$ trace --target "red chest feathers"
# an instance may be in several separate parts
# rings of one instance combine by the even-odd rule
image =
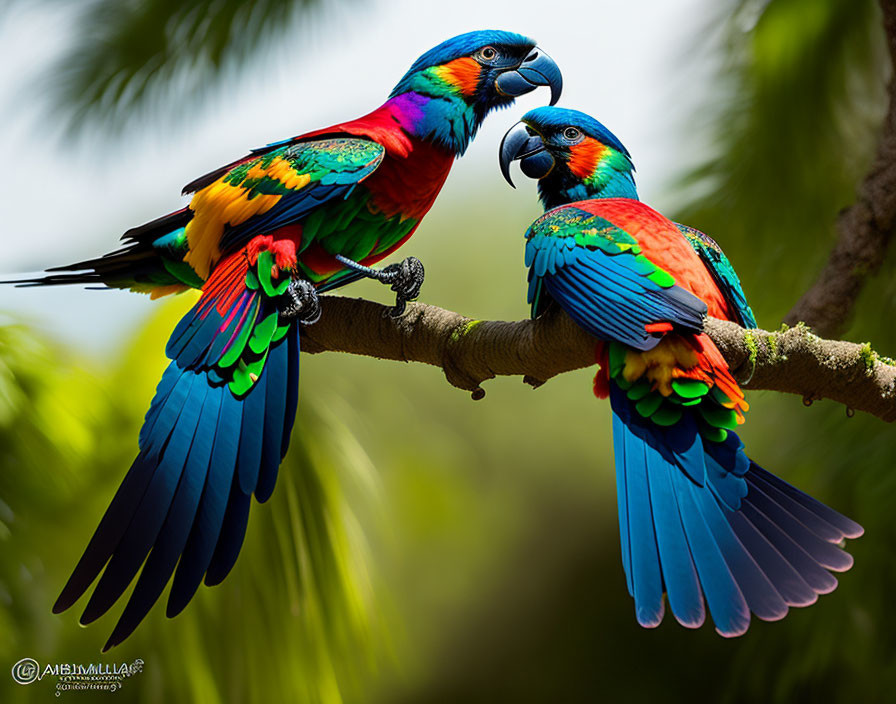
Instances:
[[[379,168],[364,183],[371,193],[373,205],[388,217],[395,215],[419,220],[428,212],[445,182],[454,160],[453,155],[428,143],[414,140],[406,156],[388,152]]]
[[[643,254],[674,277],[677,283],[695,294],[708,305],[708,316],[736,321],[736,316],[728,304],[702,260],[673,223],[655,210],[638,201],[620,198],[587,201],[589,211],[606,219],[632,235],[642,247]]]

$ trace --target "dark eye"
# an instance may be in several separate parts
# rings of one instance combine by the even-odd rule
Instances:
[[[573,142],[578,140],[583,136],[580,130],[574,127],[568,127],[564,129],[563,134],[564,138],[569,141]]]
[[[486,46],[477,51],[474,57],[485,62],[491,62],[498,58],[499,54],[498,50],[494,47],[490,46]]]

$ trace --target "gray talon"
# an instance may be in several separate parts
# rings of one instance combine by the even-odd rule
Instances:
[[[396,302],[394,307],[389,310],[388,315],[394,318],[398,317],[405,312],[407,302],[417,298],[423,283],[425,274],[422,262],[415,257],[408,257],[401,262],[389,265],[382,269],[378,278],[385,284],[391,284],[391,288],[396,294]]]
[[[281,298],[279,312],[281,317],[290,321],[297,321],[301,324],[309,325],[318,321],[321,315],[321,309],[317,291],[311,282],[303,279],[298,279],[292,281]]]

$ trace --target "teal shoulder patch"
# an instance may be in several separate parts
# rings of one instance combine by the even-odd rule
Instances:
[[[719,245],[711,238],[700,231],[688,226],[676,223],[677,227],[700,257],[711,274],[728,302],[737,313],[742,327],[753,328],[757,327],[755,316],[748,302],[740,281],[733,267]]]

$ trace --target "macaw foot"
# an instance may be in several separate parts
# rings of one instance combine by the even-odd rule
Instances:
[[[321,315],[321,308],[318,293],[311,282],[303,279],[296,279],[291,282],[286,291],[282,296],[279,310],[281,318],[291,321],[296,321],[304,325],[310,325],[318,321]]]
[[[390,289],[396,293],[396,302],[394,307],[389,310],[388,315],[394,318],[401,316],[405,311],[407,302],[414,300],[418,297],[424,280],[425,272],[422,262],[415,257],[408,257],[401,262],[389,265],[382,269],[378,278],[383,284],[391,284]]]
[[[422,262],[414,257],[409,257],[398,263],[389,265],[381,269],[375,269],[349,259],[340,255],[335,255],[337,260],[361,276],[373,279],[390,286],[396,294],[396,304],[385,314],[396,319],[405,312],[407,302],[417,298],[424,280],[424,268]]]

